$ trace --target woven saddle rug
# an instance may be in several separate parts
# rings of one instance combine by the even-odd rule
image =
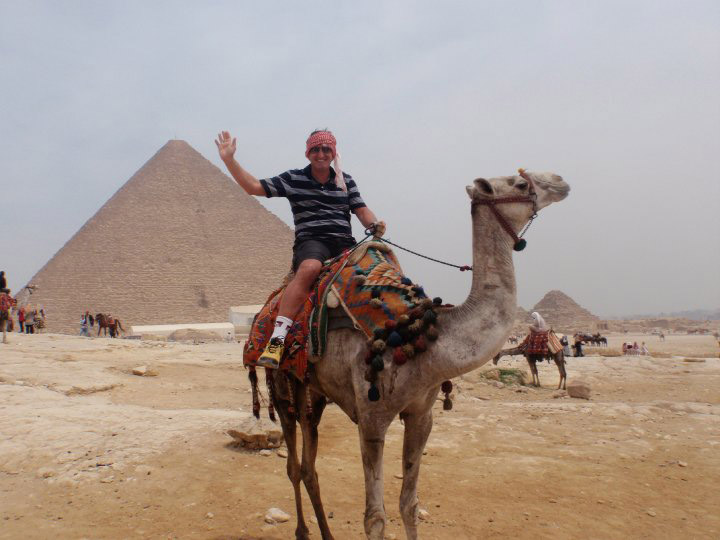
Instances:
[[[285,340],[285,354],[280,369],[288,370],[302,381],[305,375],[309,361],[316,361],[324,355],[328,328],[328,310],[338,307],[343,309],[355,328],[364,333],[367,338],[384,340],[389,336],[388,328],[395,326],[390,321],[404,320],[408,322],[422,316],[432,302],[427,299],[423,289],[404,275],[395,255],[388,246],[379,242],[369,242],[358,246],[355,250],[329,265],[322,271],[316,284],[290,329]],[[257,314],[245,345],[243,358],[244,366],[254,366],[270,338],[284,286],[271,294],[263,309]],[[415,310],[414,319],[408,316]]]
[[[563,347],[553,330],[538,332],[531,332],[519,346],[526,354],[541,355],[554,355],[558,352],[563,350]]]

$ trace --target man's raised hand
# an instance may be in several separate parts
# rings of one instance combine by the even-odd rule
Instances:
[[[236,138],[232,138],[228,131],[224,131],[219,133],[215,143],[218,148],[219,155],[223,162],[227,162],[233,159],[236,148]]]

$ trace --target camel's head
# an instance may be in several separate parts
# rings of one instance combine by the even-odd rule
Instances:
[[[551,204],[563,200],[568,194],[571,188],[560,176],[552,173],[537,173],[525,171],[521,175],[498,177],[489,179],[479,178],[475,179],[472,186],[467,186],[466,191],[473,202],[482,204],[494,199],[530,197],[533,189],[536,194],[536,201],[535,206],[528,202],[510,202],[498,204],[497,208],[513,226],[517,232],[527,223],[534,211],[538,211]]]

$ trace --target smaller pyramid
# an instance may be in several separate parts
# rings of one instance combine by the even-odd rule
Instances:
[[[600,319],[586,309],[581,306],[566,294],[558,290],[552,290],[545,295],[530,311],[537,311],[545,320],[548,324],[556,330],[560,330],[567,333],[579,332],[588,332],[595,331]]]

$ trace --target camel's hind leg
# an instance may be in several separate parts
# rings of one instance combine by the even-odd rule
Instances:
[[[305,540],[309,538],[309,530],[305,522],[303,513],[300,487],[301,479],[301,469],[297,454],[296,428],[297,428],[295,413],[288,412],[289,402],[283,400],[275,399],[274,404],[280,418],[284,439],[288,449],[287,468],[287,474],[293,486],[296,505],[297,519],[297,524],[295,535],[297,540]],[[283,377],[283,375],[277,374],[276,377]]]
[[[322,503],[318,478],[315,466],[318,447],[318,427],[327,401],[324,396],[311,392],[307,386],[300,384],[298,388],[298,398],[300,413],[300,422],[303,440],[301,476],[314,509],[323,540],[333,540],[329,527]],[[309,404],[312,404],[312,411],[309,411]]]
[[[417,530],[418,503],[417,488],[421,460],[423,451],[432,428],[433,421],[432,416],[432,409],[428,408],[427,410],[417,414],[400,414],[405,423],[403,450],[403,480],[400,498],[400,511],[408,539],[413,540],[418,537]],[[431,397],[433,402],[437,396],[434,392]]]

